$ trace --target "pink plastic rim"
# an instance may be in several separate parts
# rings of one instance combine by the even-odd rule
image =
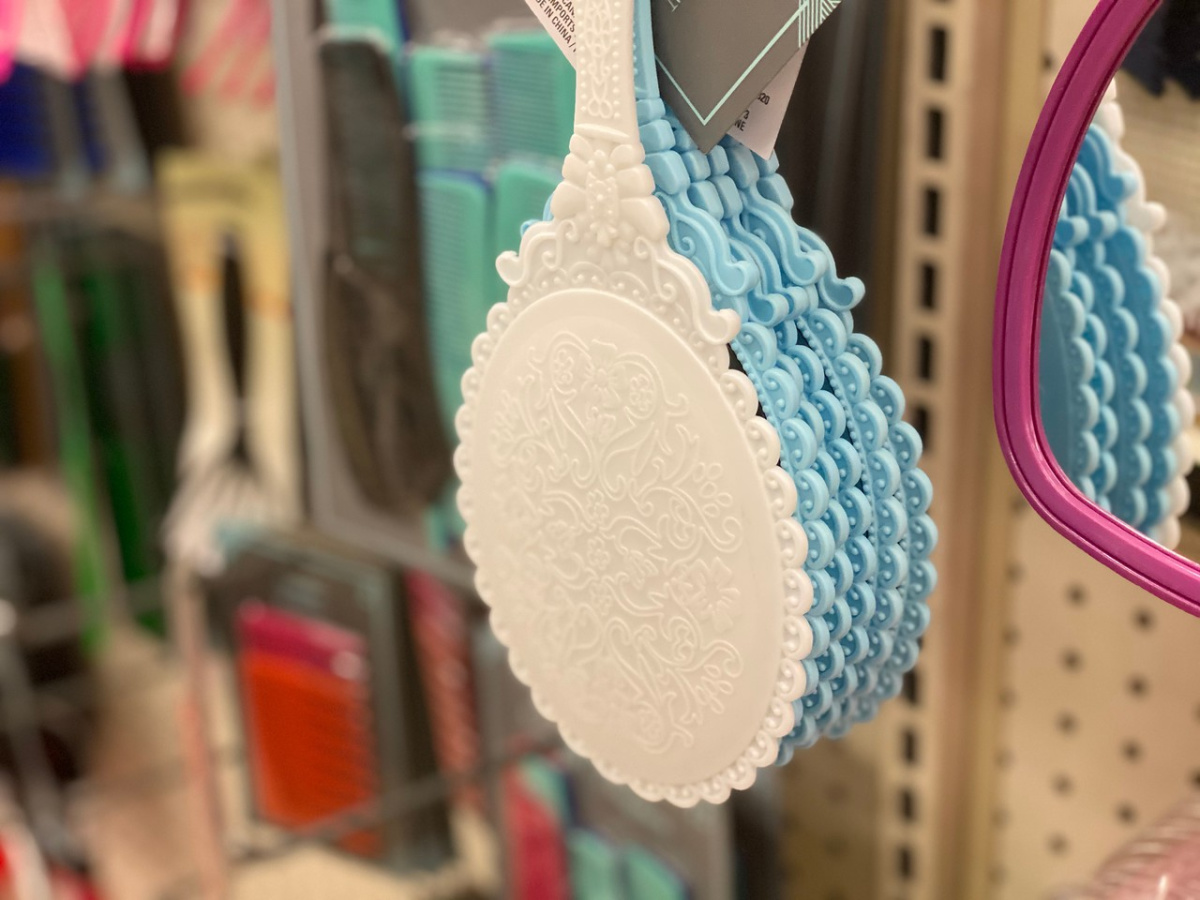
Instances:
[[[1038,338],[1042,298],[1055,225],[1077,154],[1106,90],[1139,33],[1159,6],[1162,0],[1101,0],[1076,42],[1053,87],[1030,143],[1012,203],[1000,265],[994,327],[994,407],[998,438],[1015,481],[1036,511],[1061,534],[1123,577],[1192,615],[1200,615],[1200,565],[1165,549],[1086,499],[1065,476],[1053,457],[1042,428],[1038,402]]]

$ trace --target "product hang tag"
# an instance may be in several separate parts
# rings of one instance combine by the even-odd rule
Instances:
[[[806,43],[760,93],[727,133],[764,159],[773,153],[791,96],[794,90],[808,45]]]
[[[654,36],[660,72],[660,87],[663,96],[702,151],[707,152],[729,131],[771,82],[788,65],[833,10],[840,4],[840,0],[757,0],[737,3],[726,0],[652,0]]]
[[[753,105],[771,106],[781,118],[790,89],[782,86],[789,80],[784,68],[800,66],[794,59],[828,16],[840,5],[841,0],[754,0],[748,3],[725,0],[651,0],[655,44],[662,95],[702,151],[707,152],[729,131],[746,118],[739,140],[752,119],[760,118]],[[528,6],[558,43],[573,64],[574,60],[574,20],[571,0],[525,0]],[[774,134],[767,138],[755,137],[751,149],[774,144]],[[778,133],[778,126],[762,125],[759,134]],[[772,97],[770,104],[762,104],[757,98],[766,92]]]
[[[569,61],[575,65],[574,17],[572,0],[525,0],[528,6],[547,31],[556,41]]]

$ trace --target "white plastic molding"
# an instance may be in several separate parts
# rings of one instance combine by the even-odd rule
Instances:
[[[801,664],[813,640],[804,616],[812,601],[812,586],[801,567],[808,546],[794,514],[795,483],[779,466],[780,442],[774,428],[758,414],[758,398],[747,376],[729,368],[729,343],[740,329],[737,313],[716,310],[699,269],[667,246],[668,225],[638,138],[633,75],[633,0],[576,0],[577,73],[576,130],[551,207],[553,218],[526,230],[518,254],[505,254],[497,263],[510,294],[489,312],[487,332],[476,339],[457,423],[461,444],[456,456],[467,551],[478,568],[476,583],[517,676],[530,687],[540,713],[557,723],[566,743],[612,781],[629,785],[640,796],[684,806],[724,800],[776,760],[780,740],[794,725],[793,703],[807,688]]]

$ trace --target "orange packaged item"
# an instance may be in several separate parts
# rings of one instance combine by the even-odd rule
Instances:
[[[263,818],[291,830],[322,825],[342,814],[369,810],[369,804],[379,796],[377,752],[373,732],[366,648],[362,636],[341,628],[255,603],[248,603],[238,612],[237,625],[240,647],[238,664],[256,805]],[[344,849],[359,856],[378,857],[383,851],[383,838],[377,829],[349,831],[338,843]]]

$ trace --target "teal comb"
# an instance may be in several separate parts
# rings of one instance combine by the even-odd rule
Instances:
[[[640,848],[631,848],[625,852],[625,861],[627,896],[632,900],[686,900],[689,892],[684,881],[661,860]]]
[[[555,42],[544,30],[498,32],[489,38],[494,125],[497,149],[501,157],[534,155],[560,160],[566,152],[573,129],[574,99],[576,85],[574,68],[565,58]]]
[[[569,833],[568,840],[572,893],[575,900],[622,900],[624,893],[621,883],[620,857],[610,844],[598,835],[588,831],[577,829]]]
[[[423,272],[428,323],[434,355],[435,379],[445,427],[452,436],[454,416],[462,402],[461,378],[471,365],[470,347],[474,335],[485,330],[492,285],[487,255],[491,242],[488,226],[488,194],[482,182],[473,177],[445,172],[423,172],[418,175],[422,229]]]
[[[423,275],[427,323],[432,350],[434,377],[442,423],[453,446],[457,444],[453,419],[462,401],[461,379],[471,365],[471,345],[474,335],[483,330],[492,296],[493,270],[487,255],[492,240],[488,225],[489,197],[485,185],[478,177],[459,173],[434,171],[418,173],[422,238]],[[439,503],[432,508],[427,526],[437,547],[460,537],[465,527],[456,505],[457,479],[452,479]]]
[[[483,174],[492,158],[486,60],[482,54],[472,50],[434,46],[418,46],[412,50],[408,63],[408,84],[413,122],[416,126],[417,157],[420,168],[468,172]]]

